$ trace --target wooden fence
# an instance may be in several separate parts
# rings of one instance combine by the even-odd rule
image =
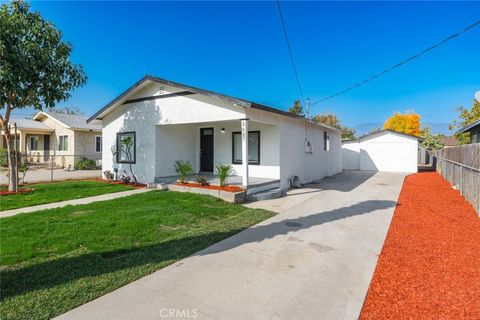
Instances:
[[[459,190],[469,203],[480,213],[480,143],[472,144],[455,147],[452,147],[432,152],[432,156],[436,158],[437,170],[443,177]]]

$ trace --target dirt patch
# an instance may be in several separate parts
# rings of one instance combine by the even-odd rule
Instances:
[[[83,216],[93,213],[95,213],[95,211],[93,210],[77,210],[70,213],[71,216]]]
[[[16,192],[5,190],[0,191],[0,196],[5,196],[19,194],[26,194],[31,193],[35,190],[33,189],[24,188],[22,189],[18,189],[18,191]]]
[[[408,176],[404,183],[388,234],[373,277],[361,315],[361,319],[480,319],[480,219],[471,205],[438,174],[434,172],[426,172]]]

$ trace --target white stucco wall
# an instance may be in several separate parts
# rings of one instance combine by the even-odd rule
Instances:
[[[347,142],[342,144],[342,169],[347,170],[360,170],[360,143],[358,142]]]
[[[418,164],[418,141],[416,138],[394,133],[389,131],[385,131],[368,137],[358,142],[352,143],[346,143],[342,145],[343,161],[343,169],[350,170],[363,170],[393,172],[417,172]]]
[[[247,113],[248,118],[263,121],[268,121],[278,126],[280,135],[279,151],[281,187],[286,190],[289,186],[289,179],[293,176],[298,176],[301,183],[306,183],[341,172],[341,136],[338,130],[329,129],[311,124],[308,125],[307,135],[306,130],[305,120],[301,119],[296,119],[275,114],[261,110],[249,109]],[[324,131],[328,132],[330,139],[330,147],[329,151],[324,151],[323,137]],[[312,146],[312,153],[305,153],[305,140],[306,134]]]

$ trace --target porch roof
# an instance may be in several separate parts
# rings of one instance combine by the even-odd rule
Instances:
[[[52,132],[55,130],[54,129],[50,127],[39,121],[37,121],[30,119],[11,119],[9,124],[14,124],[15,122],[17,125],[17,129],[21,131],[31,131],[48,132]],[[12,125],[12,129],[13,129],[13,125]]]

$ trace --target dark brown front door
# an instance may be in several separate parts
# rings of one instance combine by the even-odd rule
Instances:
[[[44,162],[48,162],[49,161],[50,153],[50,135],[44,135]]]
[[[200,131],[200,172],[213,172],[214,148],[214,128],[201,128]]]

